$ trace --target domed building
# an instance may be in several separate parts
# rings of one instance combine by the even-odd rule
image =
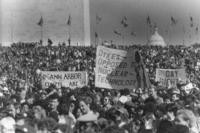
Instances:
[[[154,32],[151,36],[148,42],[148,45],[156,46],[160,46],[164,47],[167,46],[163,38],[158,32],[158,28],[156,26],[154,29]]]

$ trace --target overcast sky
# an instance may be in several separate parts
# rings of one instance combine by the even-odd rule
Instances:
[[[123,42],[126,46],[132,42],[135,43],[139,43],[146,44],[148,35],[147,30],[146,19],[149,14],[152,23],[156,23],[159,29],[159,32],[164,38],[167,43],[182,44],[184,39],[185,44],[190,44],[196,42],[200,42],[200,0],[90,0],[91,34],[92,43],[94,40],[94,36],[95,30],[98,34],[100,40],[106,40],[110,41],[113,40],[113,42],[118,44]],[[1,0],[1,12],[0,16],[1,24],[0,28],[1,34],[0,41],[4,43],[5,42],[11,42],[11,28],[13,31],[13,41],[38,41],[40,38],[40,28],[35,24],[39,21],[40,15],[45,16],[46,26],[44,36],[52,38],[53,41],[61,42],[66,40],[66,32],[65,25],[69,10],[67,9],[73,10],[71,6],[66,4],[66,1],[79,1],[77,0]],[[120,23],[124,15],[127,17],[127,21],[128,27],[124,28]],[[170,26],[171,19],[170,21],[171,15],[177,20],[177,24],[173,26]],[[96,14],[103,19],[96,25]],[[115,29],[123,35],[121,36],[119,36],[113,33]],[[194,18],[193,19],[193,27],[190,27],[190,17]],[[74,13],[75,12],[79,13],[79,10],[75,9]],[[198,27],[199,31],[197,34],[196,27]],[[131,32],[134,32],[135,36],[131,35]],[[124,36],[124,41],[123,41],[122,36]],[[72,17],[72,24],[73,22],[73,15]]]

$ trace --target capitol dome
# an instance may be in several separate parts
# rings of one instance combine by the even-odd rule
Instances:
[[[150,38],[148,42],[148,45],[159,46],[163,46],[163,47],[167,46],[163,38],[158,32],[158,28],[156,26],[154,29],[154,33],[153,34]]]

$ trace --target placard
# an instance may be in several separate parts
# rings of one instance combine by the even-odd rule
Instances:
[[[178,80],[180,80],[184,82],[186,82],[186,76],[185,69],[156,69],[156,81],[158,81],[159,82],[161,86],[166,87],[176,87],[178,82]]]
[[[81,87],[86,86],[88,81],[87,80],[87,74],[86,72],[78,71],[72,71],[74,72],[68,71],[43,71],[41,72],[42,80],[42,86],[43,88],[47,88],[52,84],[57,85],[55,86],[59,88],[63,86],[64,87],[69,87],[73,89],[79,87]]]
[[[95,86],[110,89],[123,89],[125,88],[130,89],[134,89],[140,87],[144,87],[145,85],[146,79],[143,78],[148,78],[146,75],[144,66],[143,65],[142,60],[138,52],[132,48],[127,51],[115,49],[108,48],[103,46],[98,46],[97,49],[96,58],[95,79]]]

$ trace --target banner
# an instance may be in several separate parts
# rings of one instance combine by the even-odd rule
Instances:
[[[160,85],[164,87],[176,87],[178,80],[182,80],[180,81],[186,82],[186,76],[185,69],[156,69],[156,81],[160,82]]]
[[[145,69],[143,66],[142,60],[138,52],[132,48],[129,49],[129,51],[120,50],[108,48],[103,46],[98,46],[97,49],[96,58],[95,79],[95,86],[98,87],[110,89],[123,89],[125,88],[130,89],[134,89],[140,87],[144,88],[145,87],[146,77]]]
[[[42,78],[42,86],[43,88],[47,88],[52,84],[57,85],[55,86],[59,88],[63,86],[64,87],[69,87],[73,89],[77,87],[82,87],[86,85],[87,85],[87,74],[86,72],[76,71],[70,72],[69,70],[68,72],[64,71],[43,71],[41,72]]]

